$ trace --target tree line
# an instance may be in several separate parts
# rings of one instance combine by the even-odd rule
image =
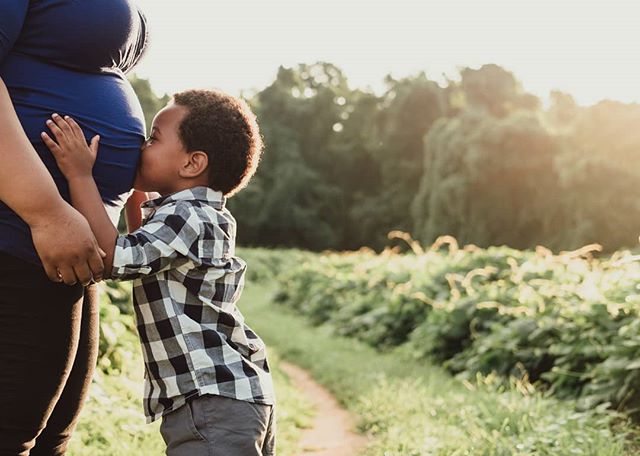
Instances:
[[[605,100],[590,107],[579,106],[569,94],[552,91],[548,107],[535,95],[526,92],[513,74],[494,64],[460,70],[460,78],[438,84],[423,73],[402,79],[386,77],[384,94],[350,88],[345,74],[335,65],[323,62],[291,68],[280,67],[274,81],[261,91],[244,96],[257,114],[266,147],[259,170],[249,186],[228,202],[239,223],[238,238],[242,245],[345,250],[368,246],[378,250],[389,244],[388,232],[401,229],[427,245],[443,234],[453,235],[462,244],[472,243],[480,246],[503,245],[521,249],[543,245],[555,250],[570,250],[597,241],[608,251],[637,245],[640,224],[640,105]],[[165,100],[152,94],[148,81],[134,78],[133,82],[148,119]]]

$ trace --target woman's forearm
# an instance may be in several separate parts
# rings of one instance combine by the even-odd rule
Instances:
[[[55,213],[61,206],[66,204],[60,195],[51,176],[26,136],[17,116],[4,83],[0,77],[0,164],[0,199],[23,219],[28,224],[32,226],[47,218],[51,214]]]

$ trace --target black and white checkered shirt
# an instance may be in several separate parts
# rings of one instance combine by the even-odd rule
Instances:
[[[192,395],[213,394],[263,404],[273,404],[275,398],[264,343],[246,324],[236,305],[244,285],[245,262],[234,255],[236,227],[235,220],[225,206],[225,199],[222,194],[206,187],[196,187],[143,203],[143,226],[131,234],[118,237],[114,255],[112,278],[118,280],[134,280],[134,305],[145,362],[145,387],[144,410],[148,423],[183,405]]]

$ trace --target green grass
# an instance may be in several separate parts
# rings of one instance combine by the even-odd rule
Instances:
[[[80,421],[71,441],[68,454],[72,456],[147,456],[164,455],[165,446],[159,431],[159,421],[149,425],[145,424],[141,408],[141,391],[142,373],[127,372],[120,375],[105,375],[100,373],[95,377],[90,396],[82,412]],[[298,449],[297,442],[303,429],[309,427],[314,413],[312,406],[304,395],[278,367],[279,358],[273,349],[270,353],[278,402],[277,417],[277,438],[278,454],[282,456],[294,456]]]
[[[281,305],[271,303],[275,285],[255,285],[255,278],[244,294],[239,305],[248,322],[267,342],[278,396],[278,448],[280,456],[295,456],[301,430],[308,426],[313,412],[304,395],[277,366],[281,357],[307,369],[359,418],[359,429],[374,437],[364,456],[479,455],[575,455],[614,456],[638,454],[640,439],[637,432],[624,418],[602,408],[576,413],[575,402],[543,397],[528,384],[512,381],[509,387],[496,377],[480,377],[464,384],[454,379],[440,367],[412,359],[409,348],[383,353],[353,339],[338,337],[328,326],[312,327],[307,320]],[[105,299],[103,321],[106,349],[88,401],[70,446],[70,456],[106,455],[137,455],[152,456],[164,454],[164,445],[158,431],[158,423],[146,426],[141,410],[142,362],[137,339],[131,332],[130,316],[117,315],[112,304]],[[262,271],[262,283],[269,283],[269,267]],[[118,336],[108,344],[108,334]]]
[[[531,385],[514,381],[507,387],[495,377],[478,377],[477,381],[464,384],[454,379],[442,369],[422,361],[412,361],[411,354],[398,351],[383,354],[355,340],[338,337],[327,327],[311,327],[306,320],[283,307],[270,301],[274,288],[254,285],[246,290],[240,302],[240,307],[250,325],[265,339],[268,347],[287,359],[311,371],[315,379],[331,390],[340,401],[360,418],[360,430],[374,437],[374,441],[365,452],[366,456],[479,455],[575,455],[616,456],[637,454],[640,442],[637,432],[623,417],[600,408],[582,412],[576,411],[574,402],[547,398],[532,390]]]
[[[145,424],[141,400],[142,395],[143,363],[137,337],[130,330],[118,333],[118,353],[111,353],[111,358],[117,358],[121,370],[104,368],[108,374],[99,369],[96,373],[90,392],[90,396],[82,411],[79,423],[70,443],[68,454],[72,456],[164,456],[165,446],[159,431],[159,421],[149,425]],[[284,372],[279,367],[279,358],[276,350],[270,350],[269,357],[273,373],[278,403],[277,414],[277,430],[278,452],[279,456],[292,456],[296,454],[298,441],[302,429],[309,427],[314,411],[310,403]],[[124,321],[131,316],[123,315],[105,317],[109,313],[113,313],[113,305],[106,300],[102,305],[112,307],[103,307],[103,319],[111,325],[102,325],[103,331],[109,328],[118,321]],[[105,356],[102,360],[103,365],[109,358]]]
[[[72,437],[68,454],[72,456],[82,456],[163,455],[165,447],[159,432],[159,421],[147,426],[142,411],[142,355],[136,346],[135,357],[128,360],[121,373],[115,372],[109,375],[97,370],[90,392],[90,396],[82,411],[77,429]]]

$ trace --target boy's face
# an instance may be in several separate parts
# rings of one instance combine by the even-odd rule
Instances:
[[[150,135],[141,148],[141,156],[134,183],[134,188],[139,191],[150,192],[157,192],[164,196],[177,191],[180,180],[179,171],[181,167],[188,158],[188,153],[179,137],[179,127],[187,112],[187,108],[174,104],[170,104],[157,113],[153,121]]]

